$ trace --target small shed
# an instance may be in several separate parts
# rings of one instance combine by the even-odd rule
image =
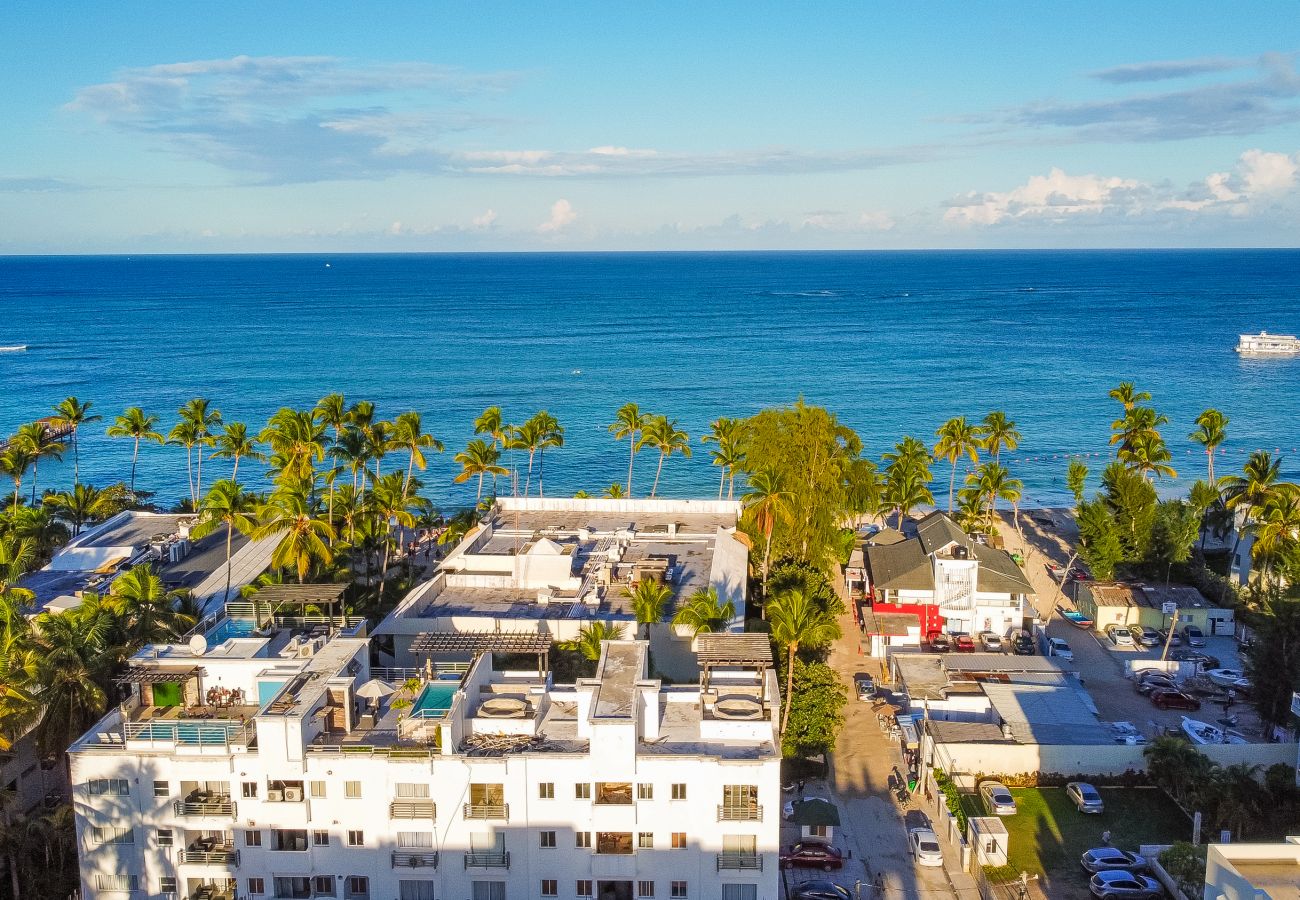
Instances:
[[[974,849],[979,866],[1002,867],[1008,864],[1009,837],[1007,828],[999,817],[973,817],[968,819],[969,844]]]
[[[800,840],[805,841],[813,841],[829,844],[833,843],[834,829],[840,826],[840,817],[836,805],[825,798],[805,798],[794,803],[791,820],[800,827]]]

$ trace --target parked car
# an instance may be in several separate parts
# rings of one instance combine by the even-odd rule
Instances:
[[[1104,847],[1087,850],[1083,853],[1080,861],[1084,869],[1091,873],[1109,870],[1124,870],[1133,871],[1146,869],[1148,864],[1146,859],[1138,854],[1125,851],[1112,847]]]
[[[975,652],[975,645],[973,640],[969,634],[961,633],[951,635],[954,648],[957,652]]]
[[[1196,648],[1202,648],[1206,646],[1206,639],[1204,633],[1196,625],[1185,625],[1182,630],[1182,636],[1189,647]]]
[[[857,672],[854,677],[854,683],[859,701],[869,701],[874,700],[876,693],[876,685],[872,676],[868,673],[862,672]]]
[[[985,781],[979,785],[979,792],[987,809],[994,814],[1000,816],[1016,815],[1017,809],[1014,799],[1005,785],[996,781]]]
[[[1083,782],[1069,782],[1066,787],[1067,795],[1081,813],[1100,814],[1104,812],[1104,804],[1100,795],[1093,785]]]
[[[951,648],[951,643],[948,635],[940,631],[931,631],[926,638],[932,652],[943,653],[949,652]]]
[[[982,649],[986,652],[1003,652],[1003,647],[1002,638],[994,632],[988,631],[979,633],[979,639]]]
[[[1151,691],[1149,698],[1151,702],[1156,708],[1164,710],[1173,709],[1196,711],[1202,707],[1200,701],[1182,691],[1161,689]]]
[[[1034,655],[1036,651],[1033,638],[1025,631],[1019,630],[1012,635],[1011,644],[1013,652],[1018,655]]]
[[[1151,647],[1160,646],[1162,642],[1160,634],[1155,629],[1145,626],[1137,625],[1133,625],[1128,628],[1131,635],[1138,644],[1144,647]]]
[[[1137,900],[1149,900],[1165,896],[1162,887],[1156,880],[1147,876],[1133,873],[1123,870],[1109,870],[1100,872],[1092,876],[1089,886],[1093,896],[1100,898],[1121,898]]]
[[[935,833],[931,828],[916,827],[909,829],[909,839],[912,852],[917,864],[924,866],[943,866],[942,852]]]
[[[1135,690],[1140,694],[1148,695],[1155,691],[1179,691],[1179,685],[1170,677],[1163,675],[1157,675],[1142,679],[1137,679],[1134,683]]]
[[[794,867],[819,868],[826,871],[839,870],[843,865],[843,857],[840,850],[827,844],[810,841],[794,844],[789,851],[780,853],[780,866],[787,869]]]
[[[1125,627],[1116,624],[1112,624],[1105,629],[1108,638],[1114,646],[1134,647],[1135,643],[1133,637]]]
[[[802,882],[791,889],[790,896],[791,900],[853,900],[853,894],[846,888],[828,880],[819,879]]]
[[[1181,647],[1183,641],[1176,630],[1171,637],[1168,630],[1161,629],[1157,631],[1160,636],[1162,646],[1166,643],[1171,647]]]
[[[1178,661],[1198,663],[1203,670],[1219,668],[1221,664],[1218,658],[1206,653],[1191,649],[1183,648],[1170,653],[1169,658]]]
[[[1052,637],[1048,639],[1047,645],[1048,655],[1060,658],[1069,661],[1073,661],[1073,653],[1068,643],[1064,639]]]
[[[1225,688],[1231,688],[1238,691],[1249,691],[1252,687],[1251,683],[1240,670],[1228,668],[1214,668],[1206,670],[1204,674],[1215,684]]]

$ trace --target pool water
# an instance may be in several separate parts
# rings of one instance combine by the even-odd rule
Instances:
[[[459,683],[441,682],[430,682],[424,686],[411,708],[410,718],[442,718],[449,712],[454,695],[459,687]]]
[[[254,622],[251,620],[227,619],[205,634],[210,645],[219,645],[229,638],[248,637],[254,633]]]

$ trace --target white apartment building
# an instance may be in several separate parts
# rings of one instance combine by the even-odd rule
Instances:
[[[428,649],[468,649],[474,660],[459,671],[428,667],[391,686],[373,676],[393,673],[373,669],[361,622],[342,619],[327,626],[254,613],[255,621],[205,623],[206,634],[186,644],[151,647],[133,657],[123,681],[130,696],[70,748],[83,900],[178,897],[196,900],[531,900],[537,898],[620,900],[777,900],[780,802],[777,682],[765,636],[703,635],[698,643],[701,684],[667,686],[649,677],[647,641],[606,642],[593,678],[555,685],[546,668],[547,635],[429,634],[420,644]],[[529,670],[495,668],[493,653],[536,654],[541,665]]]

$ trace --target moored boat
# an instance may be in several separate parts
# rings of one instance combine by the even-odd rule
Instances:
[[[1288,356],[1300,354],[1300,339],[1293,335],[1275,335],[1262,331],[1256,335],[1239,335],[1239,341],[1235,352],[1246,355],[1273,356]]]
[[[1058,611],[1060,615],[1073,625],[1082,629],[1088,629],[1092,628],[1094,623],[1092,619],[1077,611],[1065,609],[1064,607],[1058,607]]]
[[[0,345],[0,352],[23,352],[27,350],[27,345]]]
[[[1248,744],[1248,740],[1238,732],[1222,729],[1212,724],[1182,716],[1181,726],[1182,730],[1190,739],[1194,743],[1203,745],[1210,744]]]

